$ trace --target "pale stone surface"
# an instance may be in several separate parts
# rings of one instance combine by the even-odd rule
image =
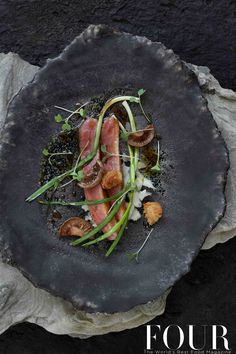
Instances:
[[[34,75],[39,68],[36,66],[31,65],[25,61],[21,60],[19,56],[14,53],[10,53],[6,54],[0,53],[0,130],[4,122],[7,111],[7,108],[10,101],[14,96],[25,84],[33,79]]]
[[[59,334],[67,334],[83,338],[93,335],[103,334],[135,327],[145,323],[164,312],[168,292],[155,301],[140,305],[124,313],[106,314],[91,314],[76,310],[71,304],[40,289],[35,288],[17,269],[0,262],[0,334],[14,324],[25,321],[36,323],[51,332]],[[236,234],[236,211],[233,206],[236,205],[236,151],[235,147],[236,135],[236,94],[231,90],[222,89],[214,78],[209,72],[208,68],[191,66],[192,70],[197,74],[200,84],[216,91],[205,94],[210,109],[226,141],[229,150],[231,165],[226,186],[227,207],[225,216],[208,237],[203,247],[205,249],[212,247],[217,243],[225,242]],[[32,79],[38,68],[20,59],[18,55],[12,53],[6,54],[0,54],[0,130],[5,120],[8,104],[21,87]]]
[[[219,243],[223,243],[236,235],[236,93],[229,89],[225,89],[220,86],[218,82],[210,73],[209,69],[206,67],[198,67],[190,64],[190,68],[197,74],[200,86],[204,86],[206,93],[203,94],[207,100],[209,108],[226,143],[229,153],[230,163],[230,167],[228,174],[226,188],[226,197],[227,205],[224,217],[221,220],[208,236],[202,248],[203,249],[208,249]]]

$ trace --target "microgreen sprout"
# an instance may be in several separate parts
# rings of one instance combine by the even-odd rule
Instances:
[[[142,88],[138,90],[139,104],[141,110],[144,116],[149,123],[151,122],[150,119],[145,112],[141,101],[141,96],[147,91]]]
[[[160,163],[160,145],[158,140],[157,147],[158,145],[157,152],[157,159],[156,163],[151,169],[151,171],[158,172],[162,171],[161,170]]]
[[[145,90],[142,88],[138,90],[138,96],[140,97],[147,91]]]
[[[86,109],[84,108],[80,108],[79,113],[82,118],[86,118],[86,117],[88,113]]]
[[[69,131],[73,128],[71,126],[68,122],[64,122],[66,123],[62,124],[62,130],[65,131]]]
[[[76,161],[75,165],[73,169],[68,175],[68,177],[72,177],[72,179],[68,182],[62,185],[61,188],[62,188],[68,185],[74,181],[76,181],[78,182],[82,180],[84,176],[84,174],[82,170],[76,171],[77,169],[78,164],[80,160],[82,154],[87,147],[89,143],[89,141],[88,140],[84,147],[81,151]]]
[[[144,247],[150,236],[153,230],[153,228],[152,228],[145,239],[141,246],[136,252],[127,254],[127,255],[129,259],[129,260],[133,260],[135,259],[137,263],[139,259],[139,257],[138,259],[140,253]]]
[[[87,114],[87,110],[84,107],[90,102],[87,102],[85,103],[79,107],[74,111],[69,110],[65,108],[58,106],[54,106],[54,107],[65,111],[70,113],[70,115],[68,117],[64,118],[59,114],[55,115],[55,117],[54,118],[57,123],[61,123],[62,125],[62,130],[65,131],[70,131],[72,128],[71,124],[69,124],[69,121],[72,116],[76,114],[79,114],[82,118],[86,118]]]
[[[56,114],[54,118],[57,123],[59,123],[63,121],[64,120],[62,116],[60,115],[62,114],[57,114],[57,116]]]
[[[44,156],[48,156],[50,154],[48,150],[49,149],[44,148],[42,151],[42,152]]]
[[[45,157],[48,157],[48,161],[51,166],[52,164],[51,158],[57,156],[66,155],[70,155],[73,153],[71,152],[65,152],[51,153],[47,150],[49,149],[44,148],[42,152]]]

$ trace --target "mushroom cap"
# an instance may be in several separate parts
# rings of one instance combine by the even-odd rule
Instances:
[[[159,202],[146,202],[143,207],[144,211],[144,215],[149,225],[152,225],[156,223],[162,216],[163,212],[162,207]]]
[[[80,217],[72,217],[64,222],[60,227],[59,230],[59,235],[62,236],[80,236],[80,237],[92,230],[92,227],[89,221],[87,221]]]
[[[135,147],[142,147],[150,143],[154,137],[155,131],[154,126],[152,123],[144,128],[136,132],[133,132],[129,133],[128,138],[128,144]]]
[[[96,161],[96,162],[89,173],[85,175],[83,179],[78,183],[79,186],[83,188],[91,188],[99,184],[102,178],[103,174],[103,165],[101,161],[99,160]]]
[[[107,190],[112,189],[112,188],[122,184],[123,178],[121,171],[116,170],[112,170],[105,173],[102,178],[102,183],[101,181],[102,188]]]

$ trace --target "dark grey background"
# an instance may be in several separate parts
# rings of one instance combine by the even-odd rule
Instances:
[[[219,81],[223,87],[236,89],[236,0],[164,0],[160,1],[150,0],[141,1],[129,0],[94,0],[48,1],[0,0],[0,52],[18,52],[22,58],[35,65],[43,65],[48,57],[54,57],[77,35],[90,23],[105,23],[129,32],[146,36],[153,40],[162,41],[166,46],[171,48],[185,60],[195,64],[208,66]],[[187,325],[224,324],[228,329],[228,337],[232,353],[236,353],[236,272],[236,238],[209,251],[201,252],[193,264],[191,272],[179,281],[168,298],[166,311],[164,315],[155,319],[150,323],[159,324],[164,328],[171,324],[177,324],[182,327],[186,335],[186,341],[181,349],[189,349],[187,338]],[[143,353],[145,348],[146,330],[145,326],[122,332],[91,338],[86,340],[72,339],[67,336],[58,336],[50,334],[35,325],[19,324],[0,336],[0,353],[14,354],[43,353],[49,354],[92,353],[96,354]],[[170,334],[170,345],[176,346],[176,331]],[[196,331],[196,346],[201,346],[201,330]],[[206,349],[210,349],[211,336],[208,328]],[[161,345],[152,346],[156,349],[167,349]]]

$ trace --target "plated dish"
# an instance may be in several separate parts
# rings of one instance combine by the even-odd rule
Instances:
[[[135,306],[155,299],[162,294],[189,270],[192,261],[197,254],[205,238],[223,215],[225,207],[224,189],[228,165],[227,149],[203,98],[196,77],[175,54],[160,43],[154,43],[145,38],[119,32],[104,26],[91,26],[66,48],[60,56],[48,62],[36,75],[33,81],[21,90],[11,103],[1,140],[0,159],[0,239],[1,255],[5,261],[17,267],[36,285],[71,302],[76,307],[92,312],[112,312],[125,311]],[[139,210],[141,217],[135,221],[128,221],[128,227],[111,254],[105,255],[115,240],[104,240],[88,247],[71,247],[70,242],[81,240],[80,236],[76,238],[58,237],[58,231],[65,221],[73,217],[85,218],[88,213],[77,206],[44,205],[35,201],[29,203],[25,201],[35,191],[56,176],[74,167],[79,153],[77,136],[73,131],[61,132],[64,122],[55,123],[54,116],[61,114],[64,120],[67,115],[54,106],[59,106],[73,111],[76,102],[82,104],[94,100],[88,117],[96,119],[109,99],[125,95],[138,97],[138,91],[142,88],[147,91],[141,96],[144,111],[152,119],[151,123],[145,121],[143,113],[138,104],[127,101],[135,118],[137,131],[152,123],[157,135],[161,134],[160,147],[160,163],[161,171],[147,177],[156,189],[145,188],[150,194],[143,202],[159,202],[163,209],[163,215],[157,223],[148,226],[142,206]],[[53,192],[53,188],[37,198],[42,201],[76,202],[85,200],[84,188],[78,188],[76,181]],[[151,165],[156,166],[158,147],[156,138],[151,143],[156,153]],[[135,255],[147,238],[152,228],[153,230],[139,256],[139,262],[135,262]],[[129,155],[126,142],[120,139],[121,146],[119,153]],[[73,153],[62,156],[46,156],[41,154],[60,153],[64,151]],[[113,113],[120,122],[120,113],[114,110],[105,114],[108,119]],[[104,234],[95,234],[89,243]],[[123,175],[122,193],[126,183]],[[128,254],[134,255],[131,262]],[[123,124],[130,133],[131,128]],[[69,178],[61,183],[71,182]]]
[[[142,216],[137,209],[143,206],[143,214],[149,226],[153,226],[162,216],[162,207],[158,201],[151,201],[142,204],[143,199],[152,194],[145,189],[141,190],[144,184],[151,190],[156,189],[151,181],[146,176],[161,172],[160,161],[160,134],[157,138],[154,126],[151,122],[151,118],[145,113],[141,99],[146,90],[139,89],[136,96],[124,95],[110,98],[102,108],[98,115],[97,119],[88,116],[88,107],[93,103],[89,101],[82,104],[73,111],[57,106],[61,111],[70,113],[66,118],[59,114],[55,115],[54,120],[60,124],[64,134],[73,130],[77,140],[78,148],[74,155],[71,151],[66,151],[67,146],[60,147],[60,152],[56,146],[56,151],[51,152],[45,147],[42,152],[46,159],[45,163],[47,168],[53,167],[53,163],[60,163],[63,170],[63,162],[60,158],[71,154],[73,163],[59,174],[51,178],[25,200],[30,203],[45,194],[48,190],[52,190],[54,196],[57,189],[65,188],[72,183],[84,190],[85,200],[72,202],[50,198],[38,201],[42,204],[50,206],[60,205],[86,208],[89,214],[84,218],[77,215],[66,220],[59,228],[58,232],[61,237],[69,236],[81,238],[69,243],[73,246],[81,245],[85,247],[92,245],[107,239],[113,241],[106,252],[106,256],[111,255],[127,227],[129,219],[136,221]],[[136,120],[131,108],[132,103],[138,105],[148,125],[137,131],[136,127]],[[153,229],[151,229],[138,251],[128,256],[138,260],[138,255],[146,243]],[[155,138],[157,142],[157,151],[149,146],[149,151],[145,153],[142,148],[147,147]],[[151,158],[156,155],[156,162],[152,165]],[[125,143],[125,150],[120,143],[120,137]],[[69,120],[74,117],[74,124]],[[118,114],[110,113],[115,110]],[[123,123],[125,116],[127,123]]]

